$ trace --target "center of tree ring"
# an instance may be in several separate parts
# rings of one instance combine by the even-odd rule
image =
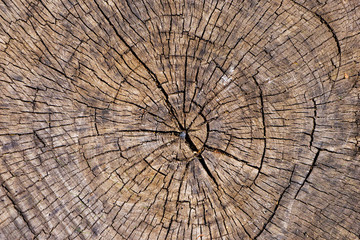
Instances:
[[[186,132],[184,131],[182,132],[181,132],[179,136],[181,137],[179,138],[185,139],[186,137]]]
[[[179,140],[175,144],[177,148],[177,156],[174,158],[177,160],[184,161],[188,161],[201,154],[204,148],[204,145],[206,141],[208,132],[207,131],[207,122],[203,117],[199,115],[194,117],[187,122],[184,127],[186,128],[179,133]]]

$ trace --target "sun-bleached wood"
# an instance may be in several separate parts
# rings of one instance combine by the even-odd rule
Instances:
[[[259,0],[212,1],[188,0],[107,0],[51,0],[35,1],[3,0],[0,6],[0,239],[283,239],[358,239],[360,234],[360,134],[360,80],[360,2],[356,0]]]

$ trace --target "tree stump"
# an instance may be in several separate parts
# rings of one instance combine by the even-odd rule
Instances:
[[[360,234],[360,199],[359,114],[360,6],[357,0],[202,1],[198,0],[170,1],[95,0],[87,1],[31,1],[7,0],[0,3],[0,184],[0,239],[358,239]]]

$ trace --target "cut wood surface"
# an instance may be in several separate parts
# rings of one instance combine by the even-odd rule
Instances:
[[[360,2],[356,0],[221,0],[217,1],[197,0],[106,0],[3,0],[0,4],[0,239],[230,239],[360,239]]]

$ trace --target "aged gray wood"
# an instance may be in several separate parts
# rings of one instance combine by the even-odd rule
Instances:
[[[50,0],[36,1],[2,0],[0,7],[0,239],[273,239],[359,239],[360,233],[360,142],[360,80],[360,2],[356,0],[332,0],[216,1],[184,0],[148,1],[114,0],[104,1]]]

